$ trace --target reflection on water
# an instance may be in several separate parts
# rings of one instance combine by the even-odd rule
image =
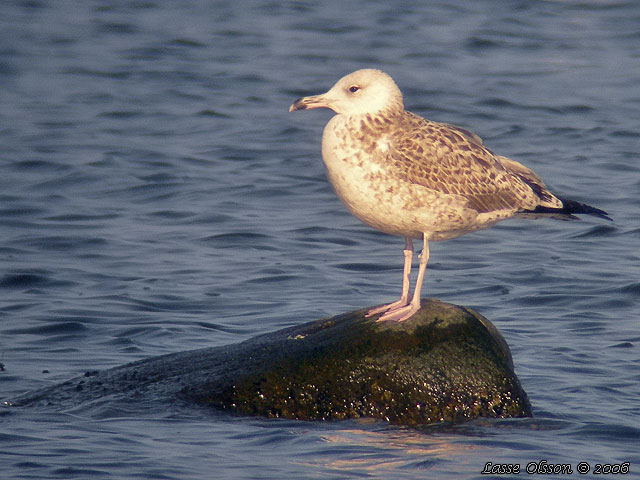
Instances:
[[[459,466],[464,466],[464,462],[460,462],[460,458],[486,453],[485,447],[460,443],[457,436],[426,435],[408,429],[400,431],[374,431],[346,429],[323,436],[322,440],[328,444],[329,452],[349,452],[347,458],[334,458],[333,453],[326,455],[330,458],[318,457],[317,463],[301,461],[301,465],[319,467],[336,471],[357,473],[366,472],[382,476],[392,476],[406,468],[419,470],[424,469],[434,473],[440,470],[450,471],[452,461]]]

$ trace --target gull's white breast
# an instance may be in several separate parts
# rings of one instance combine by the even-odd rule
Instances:
[[[365,223],[381,231],[391,234],[421,238],[423,233],[431,237],[434,232],[445,227],[439,217],[439,206],[444,207],[448,200],[438,193],[419,185],[408,182],[395,172],[393,165],[389,160],[392,138],[383,133],[376,135],[366,134],[367,130],[360,129],[361,119],[336,114],[329,122],[325,128],[322,141],[322,155],[327,171],[328,178],[336,193],[352,214]]]

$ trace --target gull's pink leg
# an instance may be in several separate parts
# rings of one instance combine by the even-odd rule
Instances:
[[[406,306],[408,303],[408,298],[410,283],[410,276],[413,254],[414,252],[412,239],[405,236],[405,249],[403,250],[404,260],[402,290],[400,299],[392,303],[375,308],[369,311],[365,317],[369,317],[379,313],[397,309]]]
[[[423,249],[419,256],[419,269],[413,296],[410,304],[388,311],[376,320],[379,322],[384,321],[403,321],[408,319],[416,313],[420,308],[421,299],[420,298],[421,289],[429,256],[428,239],[423,234]]]

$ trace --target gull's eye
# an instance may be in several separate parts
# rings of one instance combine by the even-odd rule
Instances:
[[[359,89],[360,88],[356,85],[352,85],[354,86],[349,87],[349,91],[352,93],[354,93],[358,91]]]

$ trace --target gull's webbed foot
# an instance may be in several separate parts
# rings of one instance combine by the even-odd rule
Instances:
[[[408,304],[400,305],[398,301],[392,304],[383,306],[384,307],[379,307],[368,312],[367,317],[373,316],[377,313],[384,312],[375,322],[396,321],[400,322],[410,319],[420,308],[420,304],[414,304],[414,302]],[[393,304],[398,304],[397,306]],[[385,308],[390,307],[392,308]]]

